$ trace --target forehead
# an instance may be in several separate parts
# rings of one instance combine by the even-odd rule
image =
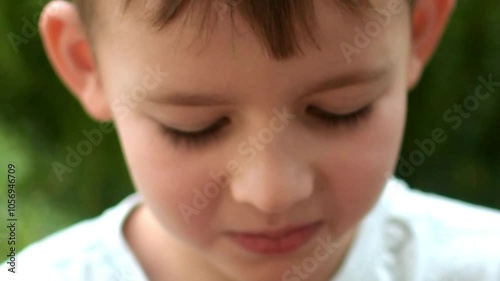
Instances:
[[[140,76],[148,66],[153,67],[160,64],[162,69],[176,75],[178,83],[205,84],[210,83],[221,87],[241,83],[233,86],[250,87],[254,85],[244,85],[245,81],[250,84],[256,81],[268,81],[272,84],[270,78],[284,80],[312,76],[317,72],[322,72],[340,75],[343,71],[353,71],[360,68],[381,67],[388,64],[394,64],[398,53],[408,45],[409,37],[409,29],[407,10],[392,15],[388,25],[382,27],[376,36],[368,36],[367,41],[361,47],[355,43],[367,34],[361,36],[357,30],[363,31],[376,20],[372,17],[360,17],[337,7],[329,0],[315,0],[315,12],[317,19],[317,41],[321,50],[317,49],[301,36],[299,42],[305,54],[279,62],[272,59],[247,22],[237,14],[231,20],[228,15],[215,13],[217,20],[216,26],[210,34],[199,35],[196,21],[176,19],[160,31],[151,27],[148,14],[160,0],[132,1],[127,14],[123,14],[117,9],[112,9],[111,1],[102,4],[108,21],[97,43],[98,60],[106,62],[102,66],[115,77],[121,77],[124,82],[131,81],[125,77]],[[343,43],[353,46],[358,52],[353,54],[350,63],[342,49]],[[390,0],[378,0],[371,3],[379,9],[386,8]]]

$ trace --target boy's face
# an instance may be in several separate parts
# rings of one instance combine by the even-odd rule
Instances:
[[[160,236],[188,252],[193,261],[203,255],[230,277],[245,276],[242,280],[280,280],[294,264],[301,264],[318,246],[317,238],[332,241],[350,239],[358,223],[374,204],[395,167],[405,124],[407,90],[416,82],[419,69],[412,64],[411,26],[407,4],[392,0],[371,1],[374,6],[390,14],[379,23],[372,15],[365,18],[340,10],[331,0],[315,0],[315,6],[318,23],[317,40],[322,51],[307,43],[301,45],[305,55],[279,62],[267,57],[249,26],[236,13],[233,25],[229,14],[214,9],[219,22],[207,44],[197,37],[197,25],[176,20],[161,32],[155,32],[143,16],[154,7],[156,1],[145,1],[149,5],[142,7],[143,1],[133,1],[124,17],[114,0],[101,2],[99,12],[104,21],[96,37],[96,60],[99,66],[100,81],[113,115],[133,181],[144,199],[144,212],[151,220],[145,227],[160,226]],[[305,231],[287,236],[281,233],[281,241],[264,237],[273,231],[305,225]],[[332,273],[335,262],[322,262],[313,275],[319,279]],[[346,246],[328,255],[329,260],[338,261],[345,252]],[[186,136],[172,137],[171,130],[188,132]],[[389,8],[395,2],[400,4],[399,9]],[[140,235],[154,236],[148,229]],[[357,51],[346,55],[346,48]],[[364,111],[358,118],[351,114]],[[305,239],[305,232],[314,236]]]
[[[114,117],[129,168],[138,191],[142,194],[146,208],[176,243],[187,244],[192,251],[207,254],[214,263],[233,276],[247,276],[247,280],[277,280],[293,264],[300,264],[318,245],[315,239],[309,239],[298,250],[277,255],[263,254],[268,244],[253,245],[254,250],[248,250],[229,233],[251,233],[286,227],[322,223],[313,237],[331,237],[334,242],[350,233],[373,205],[395,167],[405,123],[406,97],[409,85],[410,29],[407,6],[400,14],[393,15],[389,24],[363,48],[348,61],[340,47],[342,42],[355,46],[355,26],[363,30],[373,17],[364,20],[318,0],[316,4],[319,27],[318,42],[323,51],[319,51],[311,45],[303,45],[304,56],[280,62],[267,58],[254,35],[237,15],[233,31],[229,15],[219,14],[219,24],[207,45],[196,39],[195,26],[187,24],[180,38],[178,31],[182,21],[175,22],[161,33],[155,33],[146,21],[137,20],[144,11],[140,4],[134,5],[124,19],[118,21],[111,3],[104,3],[102,12],[108,20],[97,39],[97,60],[100,66],[102,83],[114,113]],[[162,126],[188,132],[201,131],[215,124],[215,131],[190,143],[179,139],[177,146],[170,136],[162,130]],[[325,112],[342,115],[353,113],[368,106],[371,110],[357,121],[344,120],[328,121]],[[337,80],[330,89],[315,91],[317,84],[329,79]],[[199,94],[202,100],[214,98],[214,103],[189,105],[198,101]],[[221,187],[218,178],[225,175],[229,185]],[[379,1],[378,7],[384,7],[390,1]],[[178,94],[187,99],[174,99]],[[181,101],[189,104],[175,104]]]

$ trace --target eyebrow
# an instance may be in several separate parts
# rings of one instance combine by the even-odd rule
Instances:
[[[325,92],[329,90],[339,89],[345,87],[356,84],[365,83],[376,80],[388,74],[389,70],[388,67],[374,69],[373,70],[355,71],[334,77],[329,77],[306,87],[302,92],[304,93],[300,97],[304,97]],[[150,101],[168,105],[185,106],[215,106],[229,104],[233,104],[237,102],[237,98],[230,94],[204,92],[197,93],[191,92],[175,91],[166,95],[158,96],[152,96]]]

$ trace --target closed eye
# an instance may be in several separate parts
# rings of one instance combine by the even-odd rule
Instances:
[[[211,125],[201,130],[195,131],[184,131],[176,129],[161,125],[161,130],[163,134],[170,138],[175,146],[182,144],[200,146],[213,139],[218,137],[219,131],[230,122],[229,118],[224,117]]]
[[[184,131],[168,127],[160,124],[161,133],[169,138],[175,146],[182,144],[189,146],[193,146],[200,147],[209,142],[219,137],[222,129],[230,123],[229,118],[225,117],[203,129],[195,131]],[[309,106],[306,111],[309,114],[320,120],[320,122],[329,127],[335,128],[343,126],[352,127],[357,125],[370,114],[372,106],[368,105],[354,112],[347,114],[340,114],[329,112],[315,106]]]
[[[351,127],[359,124],[362,120],[368,116],[371,110],[371,105],[368,105],[354,112],[347,114],[339,114],[326,111],[315,106],[309,106],[306,111],[310,114],[318,118],[327,125],[330,126],[337,127],[342,126],[346,126]]]

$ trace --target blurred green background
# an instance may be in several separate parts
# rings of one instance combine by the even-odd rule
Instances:
[[[59,181],[51,166],[54,161],[65,163],[66,146],[75,147],[84,137],[81,130],[93,130],[99,126],[86,116],[80,106],[62,85],[54,73],[45,56],[38,33],[31,24],[40,12],[45,1],[32,0],[28,1],[0,1],[0,179],[3,183],[0,188],[0,218],[3,226],[7,216],[6,200],[7,190],[7,163],[14,163],[17,167],[18,223],[17,236],[19,249],[36,240],[82,219],[98,215],[106,208],[115,204],[133,190],[115,133],[106,135],[103,142],[70,173],[65,173],[63,182]],[[408,124],[401,156],[411,163],[416,161],[415,152],[418,148],[414,141],[430,138],[434,129],[442,128],[448,136],[447,141],[436,146],[436,150],[410,173],[401,169],[398,175],[416,188],[491,207],[500,208],[500,131],[500,87],[471,114],[458,129],[453,130],[450,123],[443,120],[443,114],[455,104],[462,104],[468,96],[474,95],[480,76],[487,78],[491,74],[494,81],[500,81],[500,3],[496,0],[460,0],[447,32],[438,51],[427,70],[420,85],[410,94]],[[7,230],[4,226],[0,231],[0,260],[4,260]],[[10,42],[14,37],[21,42],[17,50]]]

